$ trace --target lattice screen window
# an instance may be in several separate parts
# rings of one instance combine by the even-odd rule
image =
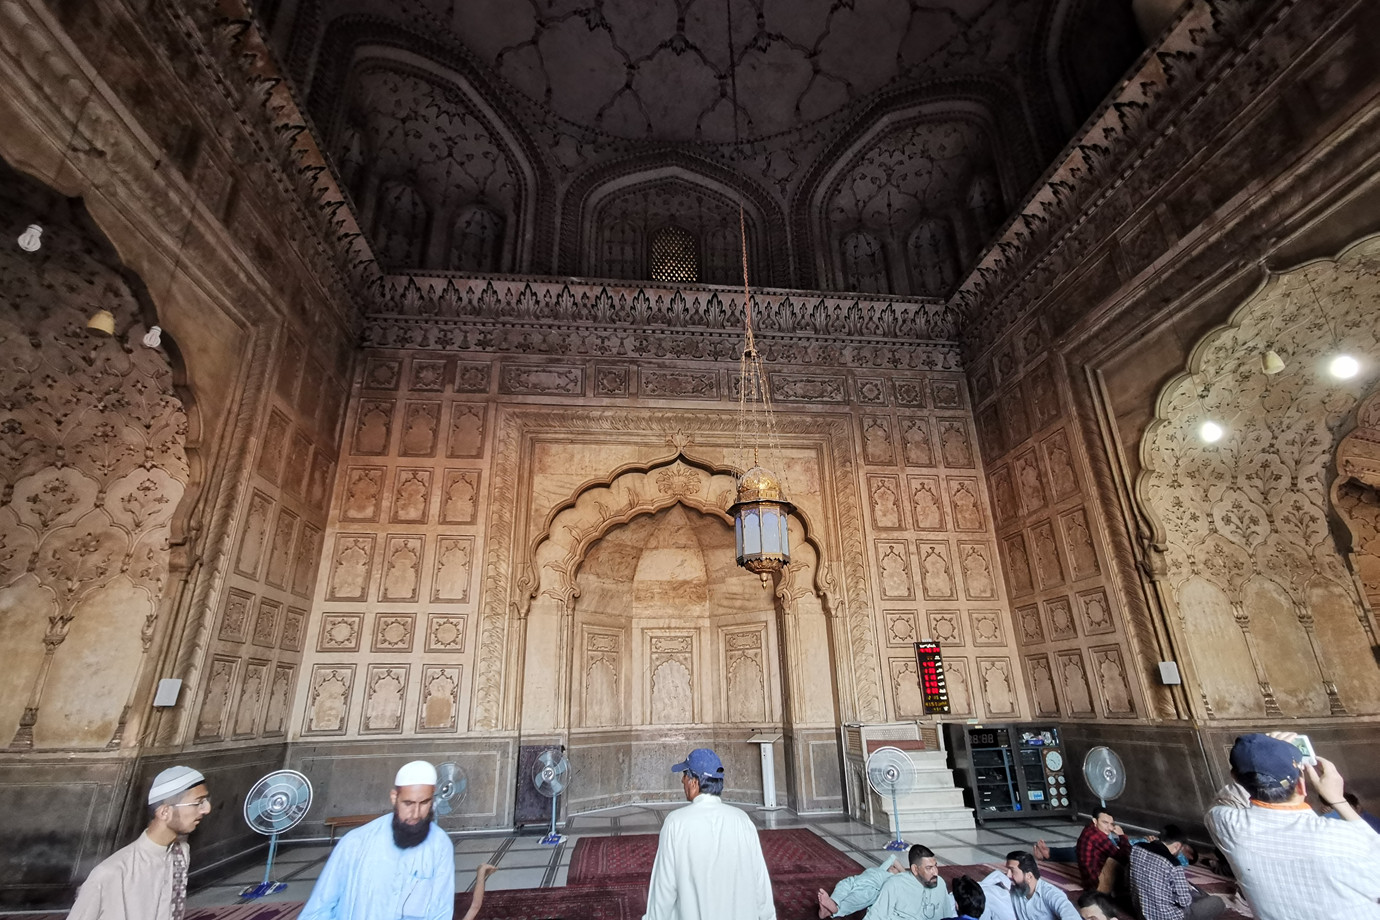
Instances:
[[[699,280],[699,270],[696,240],[690,233],[680,227],[668,226],[657,231],[653,236],[651,250],[651,280],[665,282],[695,282]]]

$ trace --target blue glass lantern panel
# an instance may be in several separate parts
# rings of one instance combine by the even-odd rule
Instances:
[[[762,543],[762,523],[760,519],[758,510],[752,507],[743,509],[740,513],[740,518],[742,522],[743,542],[741,555],[745,557],[753,557],[761,554],[763,550]]]

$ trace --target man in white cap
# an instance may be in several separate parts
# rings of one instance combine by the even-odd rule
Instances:
[[[670,772],[679,773],[689,806],[672,812],[666,817],[661,830],[649,888],[645,920],[775,920],[774,898],[757,830],[745,812],[721,801],[725,770],[718,756],[710,749],[694,749],[684,762],[674,765]]]
[[[145,830],[133,843],[116,852],[95,867],[81,887],[69,917],[78,920],[183,920],[185,905],[189,849],[185,838],[211,810],[210,795],[202,774],[188,766],[174,766],[156,775],[147,798],[150,820]]]
[[[297,920],[398,920],[402,918],[425,918],[429,920],[449,920],[453,914],[455,895],[454,847],[447,834],[432,822],[432,802],[437,782],[437,770],[427,761],[412,761],[398,770],[390,796],[393,811],[342,836]]]

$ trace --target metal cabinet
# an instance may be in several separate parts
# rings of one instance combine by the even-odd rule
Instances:
[[[965,801],[973,808],[978,821],[1073,815],[1070,766],[1064,756],[1060,727],[1050,723],[1009,723],[989,724],[945,723],[943,727],[950,762],[965,790]]]

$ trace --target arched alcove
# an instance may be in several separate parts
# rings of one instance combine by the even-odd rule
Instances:
[[[818,799],[839,795],[839,757],[836,742],[813,737],[825,725],[831,736],[837,720],[832,646],[819,582],[820,554],[803,516],[792,518],[793,560],[783,574],[768,583],[735,565],[732,526],[725,512],[736,484],[733,473],[681,457],[652,466],[626,469],[581,490],[551,514],[532,551],[529,622],[551,606],[559,610],[561,641],[536,654],[530,641],[521,679],[524,686],[554,683],[559,714],[527,712],[533,698],[524,696],[523,722],[556,723],[579,761],[569,807],[577,811],[630,801],[674,801],[680,791],[668,769],[687,747],[712,747],[721,754],[729,777],[726,796],[739,801],[762,801],[758,752],[746,739],[757,732],[783,732],[785,749],[797,746],[803,756],[792,773],[779,757],[777,781],[794,807],[807,809]]]
[[[572,790],[569,808],[574,812],[627,801],[674,801],[679,790],[667,767],[682,755],[687,736],[702,738],[712,748],[719,737],[740,735],[744,731],[781,730],[782,704],[776,605],[771,586],[735,565],[732,528],[719,518],[678,503],[612,528],[586,553],[577,576],[573,615],[573,639],[571,757],[581,764],[584,781]],[[730,776],[729,796],[741,799],[757,782],[756,776]]]
[[[126,267],[80,203],[0,165],[0,212],[40,222],[45,229],[41,248],[32,253],[5,246],[0,255],[0,390],[8,396],[0,421],[0,559],[0,612],[9,664],[0,680],[0,741],[16,749],[98,749],[125,745],[124,726],[140,684],[174,564],[170,542],[184,537],[194,473],[187,444],[189,425],[172,353],[143,343],[154,313],[141,281]],[[115,336],[93,335],[85,326],[95,308],[107,309],[114,318]]]
[[[1372,359],[1380,350],[1380,238],[1358,242],[1333,260],[1316,261],[1270,277],[1233,315],[1228,324],[1206,334],[1193,351],[1186,371],[1166,385],[1158,400],[1156,418],[1142,439],[1139,497],[1155,530],[1153,540],[1164,556],[1166,581],[1178,614],[1172,621],[1206,712],[1219,718],[1275,716],[1311,717],[1380,713],[1380,671],[1367,651],[1375,642],[1375,626],[1329,524],[1339,497],[1331,482],[1331,466],[1342,426],[1380,370]],[[1327,371],[1330,358],[1344,351],[1368,359],[1357,377],[1339,380]],[[1262,356],[1271,349],[1284,359],[1284,370],[1271,376],[1262,371]],[[1202,439],[1199,426],[1209,419],[1225,429],[1220,441]]]

